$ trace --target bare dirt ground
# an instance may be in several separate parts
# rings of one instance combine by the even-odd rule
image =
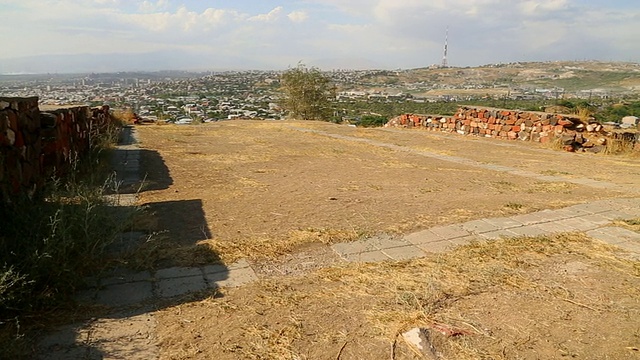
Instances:
[[[624,186],[637,186],[640,179],[639,160],[576,155],[567,158],[563,153],[508,142],[477,140],[451,135],[442,138],[418,131],[363,130],[323,123],[238,121],[198,126],[145,126],[139,128],[143,147],[159,152],[152,158],[143,158],[142,165],[152,190],[141,193],[141,202],[149,204],[152,211],[156,210],[167,236],[178,246],[192,246],[195,240],[216,252],[227,262],[242,257],[253,258],[284,254],[299,245],[314,242],[332,243],[379,233],[405,233],[435,225],[455,223],[478,218],[560,207],[590,200],[624,195]],[[549,182],[429,158],[406,152],[402,153],[378,146],[298,131],[291,126],[303,127],[357,137],[370,138],[419,150],[425,150],[511,166],[544,174],[591,177],[620,183],[622,193],[582,186],[563,181]],[[194,209],[184,207],[188,201],[201,203],[202,216],[193,216]],[[168,169],[165,174],[156,173],[163,162]]]
[[[138,126],[143,153],[141,162],[149,183],[139,197],[154,219],[148,226],[158,232],[146,255],[153,266],[184,265],[248,257],[264,280],[235,289],[225,289],[200,301],[188,301],[156,312],[161,359],[421,359],[397,335],[415,325],[429,328],[433,344],[445,359],[640,359],[640,264],[617,257],[617,250],[577,234],[546,238],[513,239],[467,245],[452,252],[418,260],[372,264],[337,264],[325,244],[354,240],[365,235],[407,233],[435,225],[560,207],[592,200],[629,195],[627,190],[640,188],[640,162],[637,158],[568,154],[519,143],[401,130],[359,129],[325,123],[236,121],[194,126]],[[420,151],[448,155],[570,179],[587,178],[618,184],[618,189],[598,189],[565,181],[545,181],[419,155]],[[306,132],[300,128],[401,146],[412,151],[399,151],[367,143]],[[291,261],[290,254],[305,254]]]

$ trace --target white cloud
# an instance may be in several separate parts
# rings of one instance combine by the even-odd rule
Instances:
[[[167,0],[159,0],[155,2],[146,0],[141,3],[139,7],[139,11],[146,13],[151,12],[155,12],[167,9],[169,5],[169,1]]]
[[[291,21],[297,23],[301,23],[308,19],[309,16],[307,12],[303,11],[294,11],[290,13],[287,16]]]
[[[166,0],[0,0],[3,16],[0,32],[4,37],[16,40],[4,44],[0,58],[5,58],[49,53],[126,52],[185,49],[212,54],[224,54],[255,59],[257,52],[272,64],[292,65],[301,59],[340,57],[349,58],[366,58],[393,68],[424,66],[441,61],[445,29],[449,25],[449,61],[453,66],[524,60],[570,59],[640,60],[640,37],[636,36],[640,15],[640,9],[629,5],[625,8],[601,1],[588,7],[578,0],[305,0],[305,9],[289,8],[289,5],[278,6],[265,13],[256,13],[229,0],[215,2],[226,6],[205,8],[195,0],[170,1]]]
[[[247,20],[252,21],[256,21],[273,22],[279,19],[281,14],[283,10],[283,6],[278,6],[266,14],[261,14],[254,16],[248,18]]]
[[[542,15],[546,13],[559,11],[568,9],[569,7],[567,0],[526,0],[521,3],[521,7],[522,11],[525,15]]]

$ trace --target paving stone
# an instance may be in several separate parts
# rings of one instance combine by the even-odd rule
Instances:
[[[385,254],[381,251],[377,250],[375,251],[371,251],[352,254],[347,254],[343,255],[344,259],[350,262],[376,262],[380,261],[389,260],[390,258]]]
[[[620,227],[605,227],[600,229],[604,232],[611,234],[611,235],[619,237],[629,241],[640,241],[640,233],[638,233],[628,229]]]
[[[444,239],[429,230],[425,230],[406,235],[403,239],[407,242],[414,245],[418,245],[432,242],[437,241],[441,241]]]
[[[604,230],[604,228],[588,231],[586,233],[589,237],[605,242],[609,244],[615,245],[620,243],[626,241],[626,240],[622,238]]]
[[[157,281],[156,286],[158,297],[167,298],[187,294],[189,293],[203,290],[207,288],[207,284],[203,275],[201,274],[196,276],[164,278]]]
[[[135,272],[125,269],[120,269],[112,272],[110,276],[99,280],[100,286],[106,286],[110,285],[128,283],[133,282],[148,281],[152,281],[152,274],[148,271]]]
[[[640,209],[640,197],[636,198],[627,198],[613,199],[610,201],[614,201],[616,206],[611,209],[613,210],[620,208],[635,209]]]
[[[467,231],[471,233],[476,233],[476,234],[489,232],[498,230],[499,226],[488,222],[484,220],[476,220],[467,222],[461,224],[462,228]]]
[[[249,267],[230,270],[228,273],[221,272],[209,274],[206,274],[205,277],[209,286],[213,288],[222,287],[235,287],[239,286],[258,280],[257,276],[253,270]]]
[[[514,228],[509,229],[509,231],[514,233],[518,235],[519,236],[527,236],[532,237],[544,235],[548,235],[550,233],[540,228],[535,225],[531,225],[529,226],[525,226]]]
[[[608,211],[601,213],[597,214],[607,219],[612,220],[627,219],[631,219],[637,217],[637,215],[635,215],[633,211],[627,212],[627,210],[610,210],[612,211]]]
[[[452,248],[456,246],[449,241],[447,240],[441,240],[441,241],[426,243],[417,245],[419,248],[428,253],[443,253],[448,251],[452,249]]]
[[[375,245],[369,241],[354,241],[356,242],[351,242],[334,244],[331,246],[334,251],[340,255],[345,255],[354,254],[371,251],[376,249]]]
[[[567,212],[565,213],[558,213],[558,210],[544,210],[534,213],[539,216],[540,216],[541,220],[541,222],[551,222],[560,220],[564,218],[574,217],[572,216],[576,214]]]
[[[208,265],[203,267],[202,270],[205,276],[208,274],[224,273],[228,273],[230,269],[226,266],[221,264],[217,264],[215,265]]]
[[[227,265],[228,269],[230,270],[246,268],[250,268],[250,265],[246,258],[241,258],[234,263]]]
[[[594,203],[585,203],[583,204],[579,204],[571,206],[565,209],[567,209],[573,211],[577,211],[582,212],[585,214],[595,214],[611,210],[610,206],[605,206],[604,204]]]
[[[602,226],[610,224],[612,222],[606,217],[602,216],[598,214],[595,214],[591,215],[585,215],[578,218],[589,222],[599,226]]]
[[[553,210],[547,213],[546,216],[549,220],[550,221],[557,221],[565,219],[573,218],[582,215],[586,214],[585,213],[581,213],[577,211],[573,211],[565,209],[560,209],[556,210]]]
[[[533,225],[531,225],[545,232],[554,234],[561,233],[573,232],[577,231],[573,228],[567,225],[557,222],[544,222],[546,223],[541,223]]]
[[[534,213],[518,215],[511,216],[510,218],[515,221],[521,223],[526,226],[526,225],[530,225],[549,221],[549,219],[545,216],[543,212],[538,212]]]
[[[132,282],[120,284],[115,284],[107,286],[97,292],[96,297],[96,301],[101,304],[114,307],[132,305],[138,304],[153,297],[152,287],[152,283],[147,281],[143,281],[139,282]]]
[[[616,244],[620,247],[628,251],[640,254],[640,242],[632,241],[626,241],[618,244]]]
[[[560,224],[571,227],[578,231],[585,231],[595,229],[599,227],[599,225],[593,223],[586,220],[582,218],[570,218],[568,219],[564,219],[557,222],[560,223]]]
[[[438,236],[444,239],[451,239],[468,236],[470,235],[470,232],[464,229],[462,225],[458,224],[453,225],[432,227],[429,230]]]
[[[173,268],[168,268],[157,270],[155,276],[158,279],[163,279],[185,277],[202,276],[202,271],[200,268],[192,267],[171,267]]]
[[[426,255],[421,249],[415,246],[411,245],[400,247],[396,247],[383,249],[382,252],[391,258],[395,260],[405,260],[423,257]]]
[[[501,229],[499,230],[493,231],[480,234],[479,235],[479,236],[487,239],[492,240],[500,239],[504,237],[515,237],[519,236],[517,234],[506,229]]]
[[[495,226],[499,229],[504,229],[517,227],[525,225],[524,224],[517,221],[512,218],[504,217],[500,217],[502,218],[492,218],[484,219],[484,221],[489,223]]]
[[[380,237],[376,237],[368,239],[375,247],[376,249],[381,250],[391,248],[399,247],[403,247],[409,245],[409,243],[401,239],[395,238],[388,236],[382,236]]]
[[[476,236],[470,235],[471,236],[467,236],[448,240],[453,246],[460,246],[467,245],[473,242],[483,241],[487,239],[482,239]]]

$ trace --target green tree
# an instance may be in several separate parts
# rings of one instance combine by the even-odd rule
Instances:
[[[308,68],[303,64],[299,64],[294,68],[290,68],[281,75],[281,92],[282,94],[281,105],[291,118],[298,118],[306,120],[330,120],[333,113],[332,106],[332,102],[335,97],[335,88],[330,79],[326,76],[318,69],[314,67]]]

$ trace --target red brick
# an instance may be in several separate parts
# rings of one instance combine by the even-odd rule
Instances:
[[[564,131],[564,127],[561,125],[557,125],[554,127],[554,131],[558,133],[560,133]]]
[[[519,126],[513,126],[512,128],[511,126],[511,131],[515,132],[519,132],[521,131],[521,127]]]

